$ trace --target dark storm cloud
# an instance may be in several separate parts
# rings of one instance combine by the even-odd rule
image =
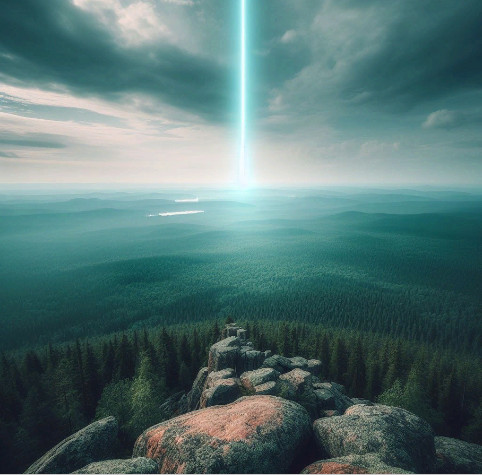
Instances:
[[[216,62],[192,55],[165,42],[160,42],[155,46],[121,47],[112,35],[90,14],[75,7],[67,0],[49,0],[48,5],[38,0],[4,0],[1,5],[0,26],[0,78],[15,84],[28,84],[45,87],[51,84],[61,84],[78,94],[96,94],[114,99],[119,94],[129,92],[145,93],[166,103],[204,116],[212,120],[218,120],[226,114],[228,98],[228,79],[226,69]]]
[[[296,80],[283,98],[289,102],[286,112],[295,114],[316,113],[317,108],[326,112],[331,103],[332,110],[347,106],[353,109],[361,109],[368,104],[373,110],[392,109],[398,112],[409,109],[419,104],[459,93],[481,90],[482,78],[482,36],[479,29],[482,24],[482,2],[478,0],[455,1],[449,0],[406,0],[400,1],[356,0],[290,2],[283,0],[267,0],[256,5],[257,16],[264,19],[259,26],[264,32],[257,32],[258,49],[265,54],[256,59],[257,89],[265,94],[265,105],[270,90],[281,87],[285,81]],[[296,34],[291,42],[285,43],[279,40],[292,28]]]
[[[482,81],[482,36],[479,32],[482,21],[482,2],[478,0],[451,1],[445,0],[409,0],[388,2],[377,0],[304,1],[265,0],[250,3],[250,36],[252,75],[250,84],[254,107],[266,105],[271,92],[310,67],[316,68],[306,87],[307,100],[314,109],[325,102],[324,94],[357,104],[370,103],[381,108],[388,106],[409,106],[461,90],[478,89]],[[115,100],[120,93],[142,92],[173,106],[197,113],[213,121],[225,120],[237,91],[233,86],[232,74],[237,65],[236,51],[232,51],[230,68],[215,60],[191,54],[164,41],[153,44],[124,47],[94,15],[76,7],[66,0],[50,0],[48,7],[37,0],[3,0],[0,21],[0,76],[12,83],[28,83],[37,85],[64,84],[76,94],[95,94]],[[202,12],[219,27],[204,32],[207,44],[215,45],[237,34],[231,23],[234,19],[225,0],[207,0],[184,12],[194,17]],[[373,28],[382,31],[370,44],[365,43]],[[296,100],[301,108],[306,105],[299,97],[306,89],[300,84]],[[327,22],[328,28],[316,28],[316,17]],[[342,15],[353,16],[352,22],[344,22]]]
[[[64,148],[67,146],[58,140],[60,136],[53,136],[46,134],[35,133],[29,134],[19,134],[9,133],[0,135],[0,146],[4,145],[20,147],[58,149]]]
[[[353,97],[367,91],[367,98],[379,101],[406,101],[410,104],[440,96],[459,90],[481,89],[482,80],[482,37],[480,30],[482,23],[482,3],[478,0],[466,0],[462,2],[446,1],[411,1],[378,3],[380,23],[387,25],[386,34],[379,45],[374,45],[373,53],[363,56],[352,64],[351,73],[344,81],[343,94],[347,97]]]

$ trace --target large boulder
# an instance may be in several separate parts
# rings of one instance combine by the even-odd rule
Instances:
[[[404,470],[398,467],[395,467],[385,464],[377,454],[368,454],[364,455],[351,455],[332,459],[322,460],[313,463],[306,467],[301,473],[306,474],[386,474],[413,473],[413,472]]]
[[[206,408],[211,406],[228,404],[233,402],[241,396],[240,385],[237,379],[233,378],[226,379],[219,379],[213,383],[212,387],[205,390],[202,394],[200,404],[200,408]]]
[[[238,364],[237,368],[239,373],[255,370],[261,367],[264,362],[266,358],[266,352],[262,351],[255,350],[249,346],[244,346],[240,348]]]
[[[268,381],[268,382],[258,385],[254,387],[254,393],[257,395],[269,395],[278,396],[280,392],[280,390],[278,382],[274,381]]]
[[[217,381],[225,379],[233,378],[235,375],[234,369],[232,368],[227,368],[222,370],[209,373],[206,379],[205,386],[204,390],[213,387]]]
[[[316,439],[322,451],[326,458],[333,458],[351,455],[361,455],[371,453],[377,453],[386,464],[411,471],[426,473],[432,471],[435,460],[434,435],[429,424],[417,416],[403,409],[381,405],[372,406],[356,405],[347,409],[344,416],[325,417],[314,422],[314,428]]]
[[[320,376],[322,371],[322,362],[319,360],[315,359],[311,359],[307,361],[307,365],[306,370],[308,371],[315,376]]]
[[[95,422],[82,429],[65,439],[45,454],[30,466],[25,473],[70,473],[91,463],[115,457],[116,453],[118,426],[116,419],[113,417],[108,417]]]
[[[313,389],[312,380],[312,374],[299,368],[297,368],[287,373],[281,375],[279,379],[281,387],[280,394],[283,394],[286,398],[294,400],[298,402],[306,408],[312,418],[315,419],[319,416],[319,411],[317,405],[317,399]]]
[[[272,368],[262,368],[257,370],[244,372],[240,377],[241,384],[248,390],[254,390],[254,387],[272,381],[276,381],[281,374]]]
[[[233,336],[237,336],[238,330],[244,330],[235,324],[237,323],[228,323],[230,324],[226,324],[225,328],[223,329],[221,333],[221,337],[224,339]]]
[[[318,406],[320,411],[331,410],[336,410],[342,414],[350,407],[354,405],[354,402],[344,394],[344,386],[334,383],[324,382],[322,383],[314,383],[315,392],[317,399]]]
[[[336,410],[335,401],[335,397],[331,390],[320,388],[322,389],[315,389],[314,392],[317,399],[318,407],[319,405],[320,410]]]
[[[285,373],[295,368],[292,362],[289,358],[279,355],[273,355],[267,358],[266,358],[262,366],[262,367],[267,368],[272,368],[281,373]]]
[[[351,398],[351,401],[353,404],[354,405],[364,404],[370,406],[376,405],[373,402],[366,399],[358,398]]]
[[[263,367],[268,368],[272,368],[281,373],[285,373],[293,370],[294,369],[301,369],[310,372],[314,376],[319,376],[322,368],[322,364],[320,360],[313,359],[309,360],[299,356],[289,358],[279,355],[271,355],[264,360]]]
[[[455,439],[444,437],[435,437],[435,446],[437,461],[437,472],[442,473],[482,473],[482,446]]]
[[[280,379],[289,383],[293,386],[298,394],[302,394],[302,393],[310,390],[313,391],[312,380],[312,375],[308,372],[298,368],[291,371],[280,376]]]
[[[241,343],[240,339],[235,336],[230,336],[212,345],[209,352],[208,367],[208,372],[217,371],[229,368],[236,368],[239,358]]]
[[[137,440],[134,449],[134,456],[144,456],[157,460],[159,473],[280,473],[287,472],[297,453],[310,435],[311,431],[310,419],[305,409],[296,403],[272,396],[252,396],[242,398],[232,404],[204,409],[183,415],[157,425],[145,431]]]
[[[143,457],[137,457],[139,458],[109,460],[92,463],[80,469],[73,472],[73,473],[86,474],[153,474],[157,473],[157,463],[151,459]]]

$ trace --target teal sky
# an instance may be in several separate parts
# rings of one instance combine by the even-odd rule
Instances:
[[[0,18],[0,181],[4,183],[111,183],[228,184],[236,182],[238,151],[239,73],[238,0],[48,0],[3,0]],[[256,185],[347,184],[382,184],[481,185],[482,175],[482,21],[481,0],[248,0],[248,20],[250,181]]]

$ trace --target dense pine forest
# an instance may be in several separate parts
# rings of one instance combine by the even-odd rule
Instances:
[[[206,192],[207,198],[196,203],[205,213],[187,216],[147,217],[150,212],[186,210],[186,204],[172,200],[187,194],[102,194],[63,196],[0,196],[0,321],[4,322],[0,338],[0,349],[8,350],[62,342],[146,326],[178,324],[233,316],[236,320],[293,320],[336,328],[347,328],[436,344],[441,348],[482,356],[482,257],[480,250],[482,235],[482,199],[472,194],[406,192],[397,194],[363,192],[356,194],[297,190],[295,199],[287,192],[251,192],[247,195],[233,195],[226,192]]]
[[[168,396],[189,388],[227,316],[248,327],[255,346],[288,356],[298,355],[323,360],[324,378],[344,384],[349,395],[404,407],[426,418],[438,433],[481,443],[482,395],[482,196],[476,192],[415,190],[289,190],[250,190],[248,194],[226,190],[202,190],[200,197],[182,190],[159,192],[100,192],[0,195],[0,458],[3,471],[21,471],[60,440],[95,419],[112,413],[120,422],[124,456],[141,430],[167,417],[159,408]],[[183,212],[194,206],[205,213],[159,217],[159,212]]]
[[[214,321],[192,325],[150,328],[37,349],[2,356],[0,366],[0,458],[3,472],[17,472],[25,470],[29,464],[62,439],[97,418],[113,414],[120,421],[122,446],[118,449],[128,454],[136,437],[141,431],[165,418],[160,406],[169,395],[189,388],[198,370],[206,362],[208,347],[217,340],[224,322]],[[482,377],[479,361],[438,349],[431,345],[351,330],[331,330],[322,326],[289,322],[243,321],[256,348],[265,348],[286,356],[298,355],[322,360],[323,378],[345,384],[348,394],[406,408],[429,421],[437,433],[482,444]]]

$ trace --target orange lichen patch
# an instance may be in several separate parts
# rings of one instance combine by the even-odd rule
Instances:
[[[155,458],[158,456],[159,448],[160,443],[167,429],[167,426],[161,426],[146,433],[145,438],[147,442],[146,447],[146,457],[151,458]]]
[[[367,470],[361,467],[354,466],[346,463],[332,462],[317,462],[307,467],[303,472],[311,474],[366,474],[369,472]]]
[[[194,413],[187,419],[179,422],[188,429],[183,433],[184,436],[204,434],[227,442],[238,441],[245,441],[253,435],[257,433],[257,428],[264,425],[268,422],[277,424],[281,424],[282,420],[281,410],[282,406],[281,402],[269,396],[260,396],[256,397],[251,397],[239,402],[224,406],[209,408],[205,410]]]
[[[186,462],[180,463],[176,461],[166,458],[162,463],[160,467],[160,473],[164,473],[167,474],[172,473],[176,473],[180,474],[185,472]]]

